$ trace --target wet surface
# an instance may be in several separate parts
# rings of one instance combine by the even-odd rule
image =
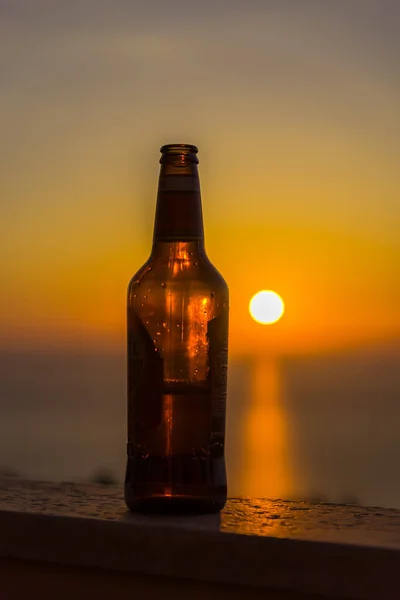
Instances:
[[[97,519],[112,521],[121,521],[154,526],[173,527],[214,532],[218,531],[255,536],[266,536],[349,543],[400,548],[400,510],[384,508],[277,500],[242,498],[230,498],[220,515],[179,516],[147,516],[128,513],[124,503],[122,487],[91,484],[41,482],[3,477],[0,481],[0,510]]]

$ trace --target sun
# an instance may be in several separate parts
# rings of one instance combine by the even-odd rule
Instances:
[[[249,305],[249,310],[250,314],[255,321],[261,324],[272,324],[279,320],[283,315],[285,308],[283,300],[276,292],[269,290],[263,290],[256,293],[251,299]]]

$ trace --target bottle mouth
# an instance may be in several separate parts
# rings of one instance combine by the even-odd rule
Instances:
[[[195,145],[185,144],[168,144],[162,146],[160,150],[161,154],[198,154],[198,149]]]

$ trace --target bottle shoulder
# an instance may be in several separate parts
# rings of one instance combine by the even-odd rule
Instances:
[[[220,287],[224,287],[228,290],[228,285],[226,281],[220,272],[217,268],[211,261],[207,255],[205,255],[205,267],[211,272],[213,272],[216,281],[218,281],[220,285]]]
[[[151,257],[149,257],[145,263],[141,266],[131,278],[128,285],[128,289],[129,289],[140,284],[142,280],[147,278],[146,277],[151,271],[153,267],[151,259]]]
[[[206,255],[199,257],[194,257],[188,260],[180,259],[168,259],[157,257],[149,257],[148,259],[133,276],[128,285],[139,285],[143,282],[153,280],[161,280],[165,279],[178,281],[195,280],[209,281],[221,287],[228,287],[224,278],[215,266]]]
[[[171,284],[182,286],[189,285],[202,287],[228,295],[228,287],[226,281],[218,270],[212,263],[206,254],[192,257],[188,260],[182,259],[173,259],[156,256],[151,256],[134,275],[131,279],[128,286],[130,290],[144,284],[154,285],[156,283],[163,285]]]

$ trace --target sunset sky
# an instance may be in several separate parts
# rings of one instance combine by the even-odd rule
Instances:
[[[256,352],[266,348],[281,353],[305,353],[393,341],[400,338],[400,164],[400,35],[400,4],[394,0],[145,0],[0,0],[0,167],[1,241],[0,346],[5,347],[124,349],[126,287],[131,276],[147,258],[151,245],[160,145],[173,142],[198,144],[207,251],[228,282],[231,294],[231,353]],[[287,311],[275,325],[263,326],[250,319],[248,300],[260,289],[273,289],[282,296]]]

